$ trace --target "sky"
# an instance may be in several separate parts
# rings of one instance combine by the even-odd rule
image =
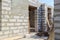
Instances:
[[[39,0],[40,2],[44,3],[48,4],[46,5],[54,6],[54,0]]]

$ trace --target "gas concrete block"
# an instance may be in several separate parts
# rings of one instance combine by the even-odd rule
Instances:
[[[28,0],[17,0],[19,1],[14,0],[10,1],[12,0],[2,0],[2,8],[1,19],[2,23],[1,21],[1,26],[0,37],[2,38],[9,37],[7,38],[12,37],[18,35],[21,33],[21,34],[29,32],[27,31],[28,27]],[[22,34],[21,36],[23,36]],[[23,6],[23,4],[24,4],[24,5]],[[24,30],[23,31],[23,29],[24,29]],[[14,34],[14,35],[13,36],[13,34]]]

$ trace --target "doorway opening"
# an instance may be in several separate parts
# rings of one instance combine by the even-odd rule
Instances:
[[[36,17],[36,13],[37,7],[31,6],[29,6],[29,33],[33,32],[31,33],[36,32],[36,28],[35,23],[36,19],[35,21]]]

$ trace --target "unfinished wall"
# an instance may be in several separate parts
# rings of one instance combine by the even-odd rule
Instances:
[[[60,3],[59,5],[60,1],[60,0],[55,0],[55,1],[54,5],[55,3],[54,7],[55,11],[54,9],[54,22],[55,32],[54,30],[55,34],[55,40],[60,40]]]
[[[0,38],[0,39],[3,38],[10,37],[18,35],[22,35],[23,37],[23,34],[28,33],[28,0],[2,0],[2,12],[1,19],[2,17],[1,22],[2,20],[1,25]]]

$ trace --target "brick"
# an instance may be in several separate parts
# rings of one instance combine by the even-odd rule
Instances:
[[[28,20],[24,20],[24,22],[28,22]]]
[[[3,27],[7,27],[6,23],[4,22],[2,22],[1,25]]]
[[[2,22],[7,22],[9,20],[5,19],[2,19]]]
[[[10,27],[10,29],[17,29],[17,27],[12,27],[14,26]]]
[[[6,2],[11,3],[11,0],[2,0],[2,2]]]
[[[9,3],[2,3],[2,6],[5,7],[11,7],[11,4]]]
[[[4,35],[8,35],[9,33],[9,31],[4,31]]]
[[[1,15],[1,19],[2,18],[5,16]]]
[[[14,26],[14,23],[7,23],[7,26]]]
[[[20,25],[20,23],[15,23],[15,25]]]
[[[13,33],[19,33],[19,30],[13,30]]]
[[[14,27],[14,29],[18,29],[18,27]]]
[[[17,22],[23,22],[23,20],[21,19],[17,19]]]
[[[26,25],[25,28],[28,28],[30,26]]]
[[[2,3],[2,6],[6,5],[6,6],[10,5],[6,3]]]
[[[10,29],[9,32],[10,35],[11,33],[11,36],[13,31]]]
[[[11,10],[11,8],[9,7],[3,7],[2,5],[2,9],[7,10]]]
[[[10,34],[7,36],[11,37],[14,35]]]
[[[9,19],[9,22],[16,22],[16,19]]]
[[[0,37],[0,39],[4,40],[3,39],[3,38],[7,38],[8,36],[9,35],[4,35]]]
[[[9,18],[9,15],[4,15],[4,18]]]
[[[20,18],[20,16],[14,16],[14,18]]]
[[[24,29],[24,33],[25,32],[28,30]]]
[[[25,27],[23,26],[21,26],[16,28],[21,29]]]
[[[20,16],[20,18],[24,18],[24,16]]]
[[[9,27],[3,27],[0,29],[5,30],[9,30]]]
[[[6,11],[2,11],[2,14],[8,14],[8,11],[4,10]]]
[[[23,29],[20,29],[19,32],[22,33],[23,33]]]
[[[28,25],[26,23],[22,23],[22,25]]]
[[[11,14],[11,11],[9,11],[8,14]]]
[[[1,32],[0,30],[0,36],[4,35],[3,34],[2,30]]]

